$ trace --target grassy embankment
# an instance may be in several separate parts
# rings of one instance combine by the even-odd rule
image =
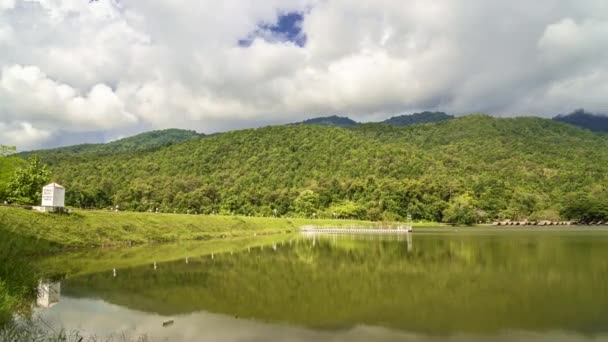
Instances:
[[[253,236],[254,235],[296,232],[303,226],[312,224],[320,226],[344,226],[361,225],[377,226],[383,223],[362,221],[285,218],[267,218],[249,217],[138,213],[126,212],[79,211],[69,214],[47,214],[7,207],[0,207],[0,234],[10,234],[30,242],[31,247],[21,245],[16,247],[25,253],[38,252],[38,254],[85,247],[113,246],[133,244],[160,243],[199,240],[207,240],[215,238]]]

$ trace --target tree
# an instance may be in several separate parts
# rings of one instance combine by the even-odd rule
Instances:
[[[596,196],[586,193],[577,193],[569,196],[568,197],[562,211],[562,215],[567,218],[573,220],[577,220],[583,223],[588,223],[596,221],[603,221],[608,219],[608,201],[606,198],[606,194]]]
[[[41,162],[39,157],[34,155],[29,158],[28,163],[25,167],[17,170],[9,182],[8,187],[9,201],[13,203],[33,205],[40,202],[41,198],[42,187],[49,181],[50,175],[46,165]]]
[[[0,157],[5,157],[12,154],[16,153],[16,148],[17,147],[13,146],[0,145]]]
[[[299,214],[308,217],[317,212],[319,205],[319,195],[315,193],[311,190],[306,190],[301,192],[294,202],[295,211]]]
[[[457,197],[450,202],[448,208],[443,211],[443,218],[444,222],[456,224],[469,225],[476,223],[477,219],[477,210],[475,206],[475,202],[473,198],[470,194],[466,193]]]
[[[365,218],[366,212],[365,207],[354,202],[350,201],[345,201],[341,203],[334,205],[327,210],[331,213],[333,217],[335,213],[335,218],[350,219],[361,219]]]

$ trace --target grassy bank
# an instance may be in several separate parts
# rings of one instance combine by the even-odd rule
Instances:
[[[0,234],[13,234],[25,241],[25,245],[15,246],[26,253],[37,252],[49,252],[74,248],[172,242],[195,240],[206,240],[216,238],[251,236],[255,234],[266,234],[295,232],[303,226],[312,224],[320,226],[380,225],[382,223],[361,221],[283,218],[266,218],[231,216],[186,215],[96,211],[79,211],[69,214],[48,214],[8,207],[0,207]]]

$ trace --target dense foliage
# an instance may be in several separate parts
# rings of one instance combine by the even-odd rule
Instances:
[[[42,187],[47,184],[50,178],[50,174],[46,165],[42,163],[37,155],[32,155],[29,159],[28,164],[23,167],[16,170],[8,183],[6,187],[6,194],[9,202],[14,203],[31,205],[41,203]]]
[[[583,110],[584,109],[579,109],[567,115],[558,115],[553,119],[557,121],[566,123],[598,132],[608,132],[608,116],[596,114],[589,113]]]
[[[583,215],[572,207],[578,204],[571,198],[586,193],[600,214],[608,201],[608,137],[550,120],[537,118],[497,118],[481,115],[471,115],[438,123],[400,127],[377,124],[365,124],[347,128],[300,125],[270,127],[238,131],[192,140],[151,151],[137,151],[109,154],[70,154],[42,153],[43,160],[49,164],[56,180],[67,187],[67,203],[78,207],[101,208],[118,205],[121,209],[143,211],[216,213],[266,216],[279,215],[353,218],[377,220],[405,219],[409,213],[413,219],[467,223],[502,218],[512,219],[601,218],[597,215]]]
[[[390,125],[399,126],[407,126],[416,124],[427,123],[431,123],[445,121],[455,118],[454,117],[443,112],[423,112],[421,113],[416,113],[409,115],[403,115],[392,117],[382,122],[382,123]]]
[[[0,157],[0,203],[7,200],[8,194],[7,186],[14,174],[16,170],[24,166],[27,162],[22,159],[17,157]]]

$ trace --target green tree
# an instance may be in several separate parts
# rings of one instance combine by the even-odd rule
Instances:
[[[329,208],[328,211],[331,212],[331,215],[336,218],[349,219],[361,219],[365,218],[366,212],[366,208],[361,205],[351,201],[345,201],[345,202],[335,205]]]
[[[577,193],[569,196],[562,211],[562,215],[568,219],[577,220],[581,222],[588,223],[596,221],[603,221],[608,220],[608,200],[606,199],[606,195],[600,196],[595,196],[591,194],[583,193]]]
[[[41,162],[39,157],[34,155],[29,158],[28,163],[24,168],[19,169],[15,172],[8,185],[9,201],[13,203],[22,204],[27,204],[32,205],[40,202],[42,187],[50,180],[50,175],[46,165]]]
[[[316,213],[319,207],[319,194],[315,193],[311,190],[306,190],[301,192],[294,202],[294,208],[297,214],[307,217],[311,216],[314,213]]]
[[[444,222],[456,224],[469,225],[476,223],[477,219],[477,210],[475,205],[475,201],[471,195],[466,193],[455,198],[450,202],[448,207],[443,212],[443,218]]]

